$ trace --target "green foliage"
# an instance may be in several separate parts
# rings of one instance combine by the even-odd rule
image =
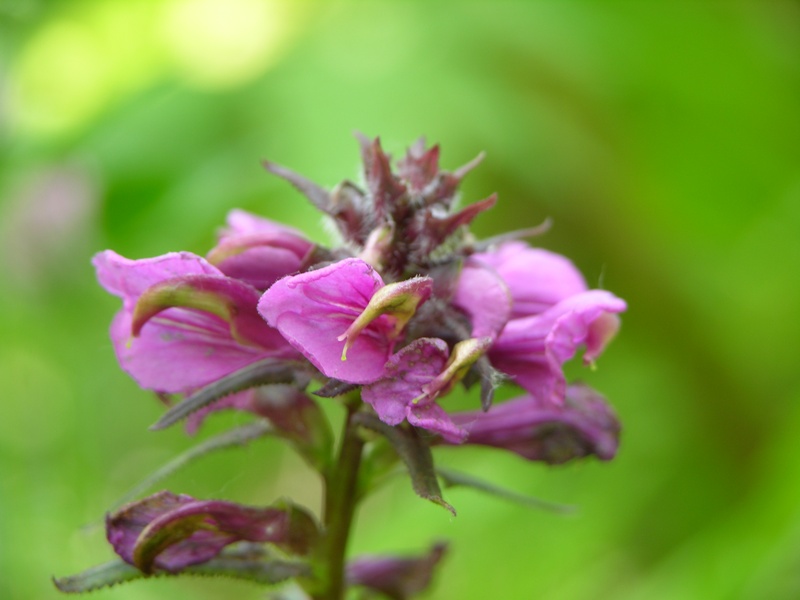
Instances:
[[[308,566],[301,562],[284,560],[267,555],[260,545],[241,544],[222,552],[219,556],[205,563],[183,569],[180,574],[185,577],[197,576],[204,577],[224,577],[243,580],[264,585],[274,585],[308,573]],[[165,572],[149,575],[121,560],[117,560],[89,569],[75,576],[54,579],[55,586],[63,593],[80,593],[93,591],[140,579],[176,575]]]
[[[501,3],[184,1],[42,2],[18,0],[0,7],[0,104],[4,133],[0,138],[0,382],[5,395],[0,430],[1,597],[16,600],[58,598],[50,574],[79,571],[110,557],[102,532],[80,526],[97,520],[130,485],[190,445],[182,432],[146,433],[163,410],[119,371],[105,333],[117,303],[97,288],[88,260],[94,252],[111,246],[126,256],[143,257],[179,249],[205,252],[226,211],[237,206],[292,224],[323,242],[326,234],[312,207],[258,165],[267,157],[328,186],[357,169],[356,129],[377,136],[397,155],[417,134],[442,144],[446,169],[462,164],[483,149],[486,161],[465,180],[465,203],[499,192],[498,208],[476,219],[476,231],[486,237],[553,218],[553,228],[536,243],[574,257],[591,284],[603,283],[630,302],[620,335],[588,378],[618,408],[625,430],[617,460],[548,470],[490,451],[435,449],[437,464],[580,507],[569,519],[451,488],[447,498],[459,507],[458,520],[415,500],[406,483],[389,486],[363,507],[351,551],[388,552],[448,537],[452,550],[430,597],[443,598],[783,600],[800,596],[797,580],[800,393],[796,366],[800,297],[800,181],[797,168],[800,89],[800,15],[795,2],[505,2]],[[319,483],[268,439],[170,475],[175,488],[200,496],[266,504],[285,493],[308,505]],[[99,599],[261,597],[261,590],[229,582],[160,580],[93,593]],[[215,415],[203,437],[232,424]],[[481,402],[473,396],[451,400],[473,409]]]

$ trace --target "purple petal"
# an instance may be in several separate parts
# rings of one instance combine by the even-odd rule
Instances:
[[[146,572],[152,572],[154,568],[175,572],[194,564],[205,562],[216,556],[226,545],[242,540],[257,542],[283,542],[288,539],[289,519],[286,511],[274,508],[255,508],[222,501],[199,501],[184,495],[176,495],[169,492],[160,492],[148,498],[128,505],[107,517],[107,538],[121,558]]]
[[[598,344],[601,337],[592,332],[593,323],[606,313],[619,313],[626,309],[626,303],[607,291],[593,290],[569,297],[540,315],[511,320],[489,352],[490,361],[497,369],[514,377],[516,383],[538,398],[546,399],[563,397],[565,381],[561,366],[566,361],[572,358],[581,344],[591,343],[590,358],[596,357],[601,348]],[[606,324],[601,320],[601,328],[607,330]],[[607,342],[608,338],[602,338],[603,345]]]
[[[223,240],[230,236],[254,234],[287,234],[301,239],[305,239],[303,235],[300,231],[277,222],[266,219],[240,209],[234,209],[229,212],[226,221],[228,227],[221,232],[220,240]]]
[[[616,334],[620,327],[620,319],[618,315],[607,312],[602,314],[591,323],[586,341],[586,349],[583,358],[585,364],[590,364],[602,353],[606,346]]]
[[[265,292],[258,305],[258,310],[268,323],[279,330],[286,340],[302,353],[326,376],[352,383],[368,383],[380,378],[393,345],[390,339],[393,328],[392,319],[384,314],[368,324],[353,341],[347,353],[347,360],[341,359],[345,343],[339,339],[365,309],[373,295],[384,285],[381,278],[370,265],[358,259],[346,259],[324,268],[281,279]]]
[[[510,317],[512,308],[512,298],[508,287],[498,274],[491,269],[485,267],[474,261],[468,261],[463,267],[455,294],[450,302],[468,314],[472,323],[472,337],[489,337],[494,339],[501,331]]]
[[[390,358],[386,365],[384,377],[378,381],[366,386],[362,390],[362,399],[373,407],[382,421],[390,425],[397,425],[406,418],[409,407],[415,399],[426,395],[422,388],[437,377],[445,367],[449,354],[448,346],[443,340],[432,338],[420,338],[402,349]]]
[[[526,396],[495,405],[486,413],[476,411],[452,414],[453,420],[468,431],[466,443],[503,448],[530,460],[559,464],[569,460],[594,454],[602,460],[610,460],[615,456],[618,445],[620,426],[615,414],[601,395],[584,385],[572,385],[567,388],[564,404],[561,404]]]
[[[426,430],[439,435],[448,442],[458,444],[465,440],[467,432],[452,421],[449,414],[436,403],[432,402],[433,403],[413,405],[408,407],[407,418],[408,422],[412,425]]]
[[[230,253],[224,258],[218,258],[223,254],[217,255],[209,254],[209,260],[215,264],[227,276],[241,280],[260,290],[266,290],[277,280],[287,275],[297,272],[303,263],[303,256],[298,257],[295,253],[287,249],[274,247],[267,244],[259,245],[254,244],[250,247],[239,246],[236,253]],[[228,249],[218,245],[219,251],[227,251]],[[235,242],[242,243],[242,239]]]
[[[513,300],[513,308],[512,319],[539,314],[564,299],[587,290],[586,284],[581,274],[568,259],[558,254],[541,249],[532,248],[523,242],[514,241],[501,244],[495,251],[473,254],[473,259],[495,269],[509,287]]]
[[[297,231],[241,211],[232,211],[228,218],[229,229],[224,231],[218,244],[208,254],[208,261],[215,265],[226,275],[246,282],[260,290],[265,290],[280,278],[298,271],[314,245]]]
[[[118,360],[122,368],[144,388],[169,393],[185,393],[204,386],[249,364],[270,355],[264,349],[238,343],[231,337],[229,324],[217,316],[186,309],[173,308],[165,311],[146,325],[137,337],[131,336],[132,316],[124,310],[117,313],[111,325],[110,334]]]
[[[149,287],[164,280],[179,276],[201,274],[222,276],[221,272],[201,257],[187,252],[171,253],[148,259],[133,260],[125,258],[110,250],[96,254],[92,261],[96,269],[99,282],[109,292],[123,299],[124,308],[131,310],[141,294]]]
[[[232,337],[240,343],[270,348],[280,344],[280,337],[275,330],[267,325],[256,311],[256,307],[260,294],[255,288],[240,281],[227,277],[204,275],[187,275],[164,280],[146,289],[138,299],[133,314],[132,335],[138,336],[143,326],[157,315],[170,308],[186,308],[217,316],[228,322]]]
[[[429,586],[433,576],[435,568],[440,561],[446,550],[446,544],[435,544],[427,555],[415,557],[383,556],[362,556],[347,564],[347,579],[349,584],[364,586],[381,592],[391,598],[403,600],[414,597],[424,590]]]
[[[449,354],[447,345],[443,340],[432,338],[419,338],[391,357],[386,365],[384,378],[362,388],[362,399],[373,407],[381,420],[390,425],[396,425],[407,419],[409,423],[441,435],[447,439],[455,441],[463,438],[464,432],[453,424],[444,410],[431,400],[421,401],[428,397],[425,387],[437,377],[445,368]]]

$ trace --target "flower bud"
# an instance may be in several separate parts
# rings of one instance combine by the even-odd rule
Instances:
[[[365,556],[359,557],[347,565],[347,579],[350,584],[362,586],[378,591],[390,598],[394,598],[403,600],[415,597],[430,585],[435,568],[445,553],[447,548],[446,544],[440,543],[434,545],[426,555],[414,557],[388,556]]]
[[[245,506],[230,502],[215,500],[201,501],[186,495],[176,495],[170,492],[162,491],[147,498],[127,505],[107,517],[107,538],[121,558],[146,573],[158,570],[176,572],[188,566],[205,562],[216,556],[224,547],[237,541],[270,542],[284,547],[291,552],[306,552],[316,536],[316,526],[311,516],[298,507],[285,505],[261,508]]]

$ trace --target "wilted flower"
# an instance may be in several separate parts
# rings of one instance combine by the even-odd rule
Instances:
[[[438,543],[431,548],[428,554],[416,557],[402,556],[362,556],[347,564],[347,578],[350,584],[366,587],[380,592],[393,600],[404,600],[411,598],[429,587],[436,567],[444,555],[447,548],[446,544]]]
[[[564,403],[556,403],[528,395],[492,406],[488,412],[477,411],[452,414],[452,420],[467,430],[466,444],[487,445],[511,451],[529,460],[557,464],[595,454],[600,460],[610,460],[615,456],[619,441],[620,426],[616,416],[603,397],[588,386],[577,384],[567,387]]]
[[[310,516],[293,506],[258,508],[217,500],[201,501],[185,495],[177,495],[164,491],[125,506],[107,517],[106,522],[108,540],[122,559],[148,573],[158,569],[173,572],[211,559],[221,552],[224,547],[238,541],[269,542],[285,548],[289,551],[304,553],[312,546],[316,533],[316,526]]]

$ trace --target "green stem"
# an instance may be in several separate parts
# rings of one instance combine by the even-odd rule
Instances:
[[[325,502],[323,519],[326,532],[326,540],[323,559],[325,566],[323,571],[326,577],[320,594],[314,596],[316,600],[343,600],[346,588],[345,575],[345,559],[347,545],[357,502],[357,489],[358,477],[364,443],[359,434],[357,425],[353,420],[357,405],[350,404],[344,426],[338,462],[326,478]]]

